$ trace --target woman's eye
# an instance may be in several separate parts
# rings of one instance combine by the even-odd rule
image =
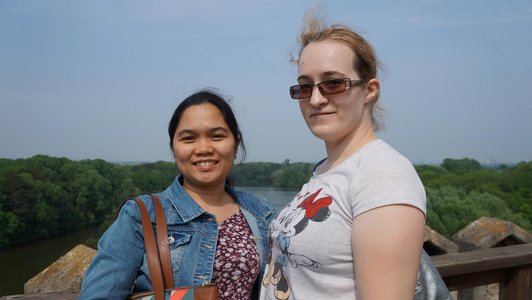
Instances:
[[[313,85],[311,84],[300,84],[300,89],[303,90],[309,90],[313,89]]]
[[[343,82],[342,80],[334,79],[330,80],[327,81],[323,83],[325,84],[325,85],[330,88],[334,88],[340,86]]]
[[[225,138],[225,135],[219,134],[215,135],[214,134],[211,138],[214,140],[221,140]]]
[[[185,137],[181,137],[179,140],[179,141],[186,142],[192,142],[196,139],[192,136],[183,136]]]

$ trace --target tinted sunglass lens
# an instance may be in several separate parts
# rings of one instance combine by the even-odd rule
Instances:
[[[312,87],[301,87],[300,90],[300,99],[307,98],[311,96],[312,92]]]
[[[301,91],[299,87],[297,86],[294,86],[290,87],[290,92],[291,98],[296,99],[300,99],[301,97]]]
[[[321,86],[322,93],[327,94],[335,94],[343,92],[346,90],[346,86],[345,81],[339,80],[331,80],[329,81],[324,82]]]
[[[294,86],[290,87],[290,93],[292,98],[295,99],[302,99],[310,97],[312,92],[312,87],[308,87],[299,85]]]

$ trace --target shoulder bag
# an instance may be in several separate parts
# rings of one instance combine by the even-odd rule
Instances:
[[[156,242],[151,220],[147,209],[143,201],[138,198],[134,199],[140,211],[142,227],[144,234],[144,240],[153,291],[134,293],[129,295],[127,299],[144,300],[217,300],[218,291],[216,285],[212,284],[201,286],[194,286],[174,288],[173,277],[170,262],[170,253],[167,241],[167,225],[163,207],[158,197],[152,193],[150,195],[154,203],[157,238]]]
[[[415,291],[414,300],[452,300],[451,294],[449,292],[446,285],[435,266],[433,265],[432,261],[426,252],[422,250],[420,265]]]

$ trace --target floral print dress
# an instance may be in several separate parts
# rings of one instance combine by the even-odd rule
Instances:
[[[217,285],[219,292],[218,299],[224,300],[235,299],[250,299],[253,286],[257,278],[260,266],[259,257],[251,230],[242,212],[240,210],[227,219],[219,223],[219,228],[214,269],[213,276],[213,282]]]

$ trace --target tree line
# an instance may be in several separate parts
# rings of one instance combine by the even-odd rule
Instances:
[[[0,248],[39,238],[46,238],[76,231],[89,225],[101,224],[102,231],[111,223],[121,204],[125,199],[147,192],[161,191],[171,184],[178,172],[174,163],[161,161],[152,163],[126,164],[111,163],[100,159],[75,161],[65,158],[38,155],[25,159],[0,159]],[[527,230],[532,230],[532,162],[522,162],[512,166],[501,165],[497,168],[484,167],[474,159],[445,159],[441,165],[415,165],[426,189],[428,198],[427,224],[433,229],[448,237],[482,215],[511,221]],[[236,164],[230,176],[231,182],[237,186],[271,186],[281,189],[297,189],[309,179],[315,163],[290,163],[287,159],[284,163],[256,162]]]

